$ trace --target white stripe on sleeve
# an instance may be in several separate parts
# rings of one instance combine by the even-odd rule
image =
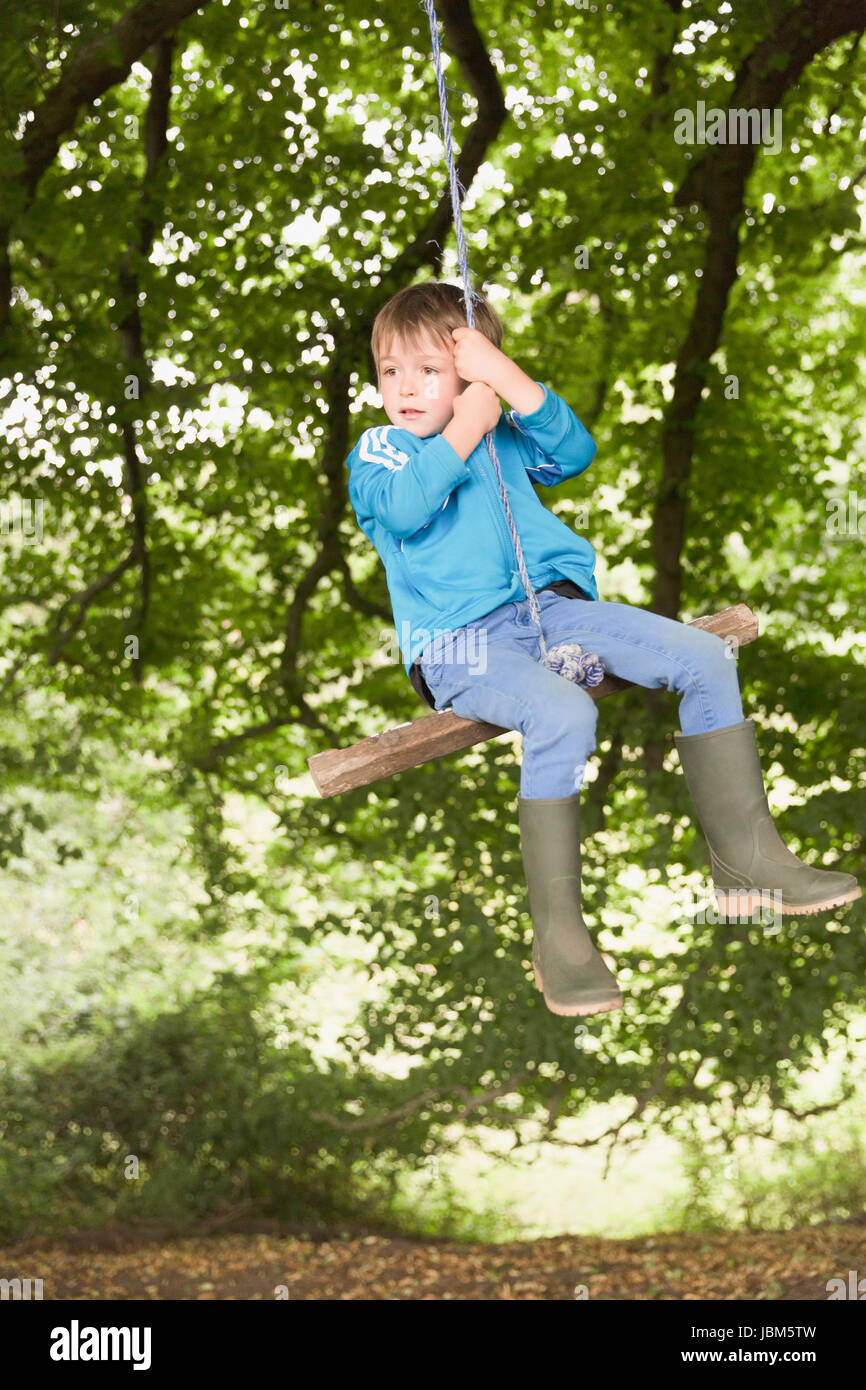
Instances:
[[[360,442],[360,458],[366,462],[376,462],[393,471],[401,470],[410,456],[390,442],[388,436],[390,431],[395,427],[388,425],[368,429],[362,434]]]

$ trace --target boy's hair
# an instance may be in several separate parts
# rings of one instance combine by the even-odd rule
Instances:
[[[409,286],[391,297],[378,313],[372,328],[371,349],[377,382],[380,378],[380,358],[396,335],[410,346],[418,347],[424,330],[453,349],[452,328],[467,326],[463,289],[448,282],[430,280]],[[503,323],[496,311],[477,291],[472,291],[472,298],[475,327],[498,347],[502,345]]]

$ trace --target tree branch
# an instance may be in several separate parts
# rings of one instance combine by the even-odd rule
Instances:
[[[665,96],[669,88],[668,69],[673,60],[673,42],[669,42],[655,52],[650,82],[650,94],[651,102],[656,103]],[[682,11],[682,0],[666,0],[673,17],[669,23],[672,40],[679,32],[678,17]],[[663,108],[659,105],[652,106],[644,113],[640,123],[642,129],[648,131],[654,123],[661,119]]]
[[[689,485],[694,455],[696,424],[710,360],[719,345],[730,292],[737,277],[740,223],[743,218],[746,182],[755,162],[758,146],[752,143],[711,145],[691,166],[672,200],[677,208],[696,203],[706,208],[709,227],[691,320],[676,360],[672,397],[664,413],[661,434],[662,467],[652,510],[651,541],[655,574],[650,609],[676,621],[680,612]],[[796,9],[785,11],[770,34],[755,46],[739,67],[728,100],[728,109],[777,109],[808,63],[829,44],[866,22],[866,0],[843,0],[831,7],[818,0],[805,0]],[[648,771],[661,770],[666,744],[655,737],[647,742],[644,761]],[[663,716],[661,692],[649,689],[644,701],[650,720],[658,725]]]
[[[696,203],[707,209],[709,225],[702,270],[690,323],[676,362],[672,396],[662,423],[663,467],[653,510],[652,541],[656,575],[650,608],[668,617],[678,618],[682,586],[682,554],[685,531],[688,487],[694,450],[695,424],[710,358],[718,347],[730,290],[737,277],[738,230],[744,211],[745,185],[756,158],[758,145],[733,143],[710,146],[691,166],[673,200],[676,208]],[[824,48],[847,33],[866,24],[866,0],[842,0],[830,7],[821,0],[809,0],[784,13],[771,33],[753,48],[736,74],[727,107],[775,110],[808,64]]]
[[[0,359],[9,353],[8,334],[12,287],[8,242],[16,220],[32,201],[40,180],[57,155],[63,137],[72,130],[82,107],[90,104],[111,87],[125,80],[133,65],[152,44],[174,30],[187,16],[203,8],[210,0],[138,0],[111,28],[77,49],[68,60],[54,86],[48,91],[18,143],[19,169],[2,191],[6,214],[0,225]]]
[[[47,664],[52,667],[59,661],[62,649],[71,638],[81,627],[87,610],[91,603],[117,580],[123,572],[134,564],[136,558],[133,551],[128,556],[110,571],[93,582],[85,589],[63,601],[57,611],[51,634],[58,633],[47,658]],[[77,615],[65,630],[60,631],[63,611],[69,603],[76,603],[78,607]]]
[[[147,397],[150,384],[149,365],[146,360],[139,303],[140,283],[137,257],[146,262],[152,248],[156,227],[152,212],[152,192],[159,166],[168,151],[168,129],[174,43],[173,38],[162,38],[156,43],[144,130],[145,168],[139,193],[139,217],[136,241],[128,246],[119,268],[119,330],[127,376],[133,376],[137,383],[139,403]],[[140,573],[141,594],[138,614],[131,623],[139,638],[139,656],[131,668],[137,684],[143,681],[144,655],[144,634],[149,611],[151,587],[147,532],[148,516],[145,469],[138,455],[137,420],[124,417],[121,428],[127,491],[130,498],[134,553]]]
[[[452,1122],[459,1121],[475,1110],[517,1089],[532,1073],[526,1068],[499,1084],[475,1095],[464,1084],[431,1089],[380,1115],[345,1120],[323,1112],[310,1112],[310,1118],[344,1131],[357,1131],[377,1129],[394,1123],[418,1110],[421,1106],[455,1093],[465,1098],[465,1102],[461,1109],[452,1116]]]

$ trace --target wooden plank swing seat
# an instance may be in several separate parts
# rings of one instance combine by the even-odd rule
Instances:
[[[324,798],[344,793],[512,731],[493,724],[461,718],[449,708],[396,726],[343,748],[326,750],[308,757],[307,763],[319,794]],[[740,603],[716,613],[695,619],[689,624],[709,631],[729,642],[735,655],[738,648],[755,640],[758,635],[758,619],[748,606]],[[632,682],[607,674],[597,686],[585,688],[595,701],[633,686]]]

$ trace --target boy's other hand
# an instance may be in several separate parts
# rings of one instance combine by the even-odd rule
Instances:
[[[488,338],[477,329],[462,325],[452,330],[452,337],[454,341],[454,360],[455,368],[460,378],[468,383],[483,382],[490,384],[494,383],[502,368],[510,360]]]
[[[461,426],[473,427],[480,432],[479,441],[486,433],[495,429],[499,421],[502,411],[500,400],[496,392],[483,381],[473,381],[454,397],[453,406],[454,419],[460,422]]]

